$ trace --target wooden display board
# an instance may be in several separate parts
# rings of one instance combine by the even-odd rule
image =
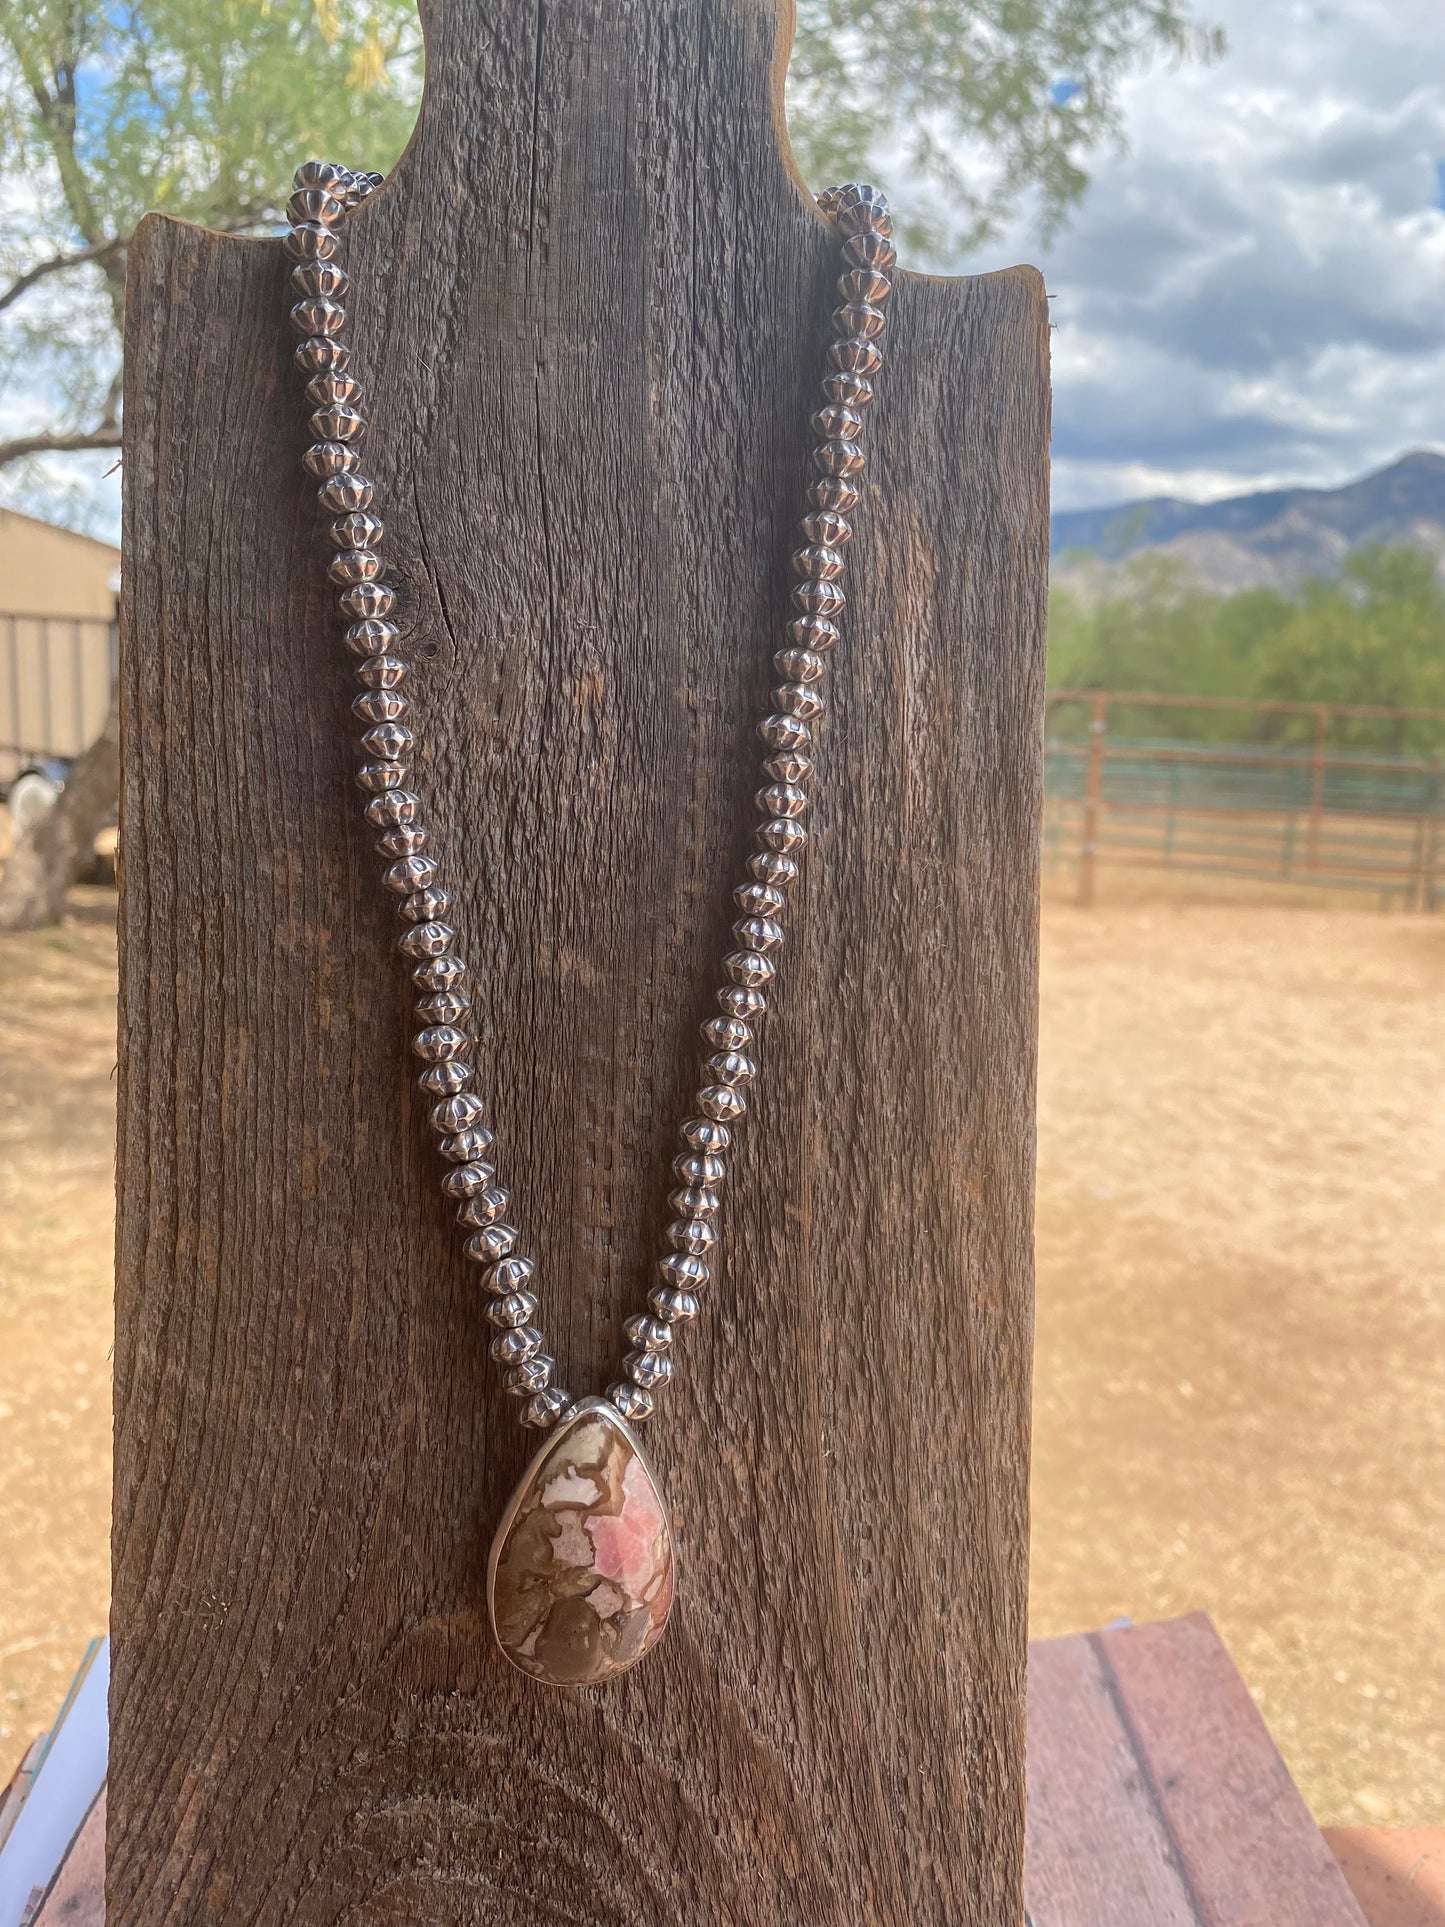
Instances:
[[[533,1444],[494,1385],[475,1280],[443,1204],[410,1069],[408,987],[352,784],[353,720],[303,439],[282,248],[151,219],[133,249],[127,350],[122,965],[109,1917],[133,1927],[180,1923],[574,1923],[598,1927],[999,1927],[1020,1917],[1037,881],[1046,541],[1047,313],[1035,273],[899,281],[797,912],[763,1039],[762,1072],[724,1205],[720,1275],[649,1441],[676,1524],[681,1600],[664,1644],[626,1681],[588,1692],[538,1689],[500,1660],[485,1623],[488,1534]],[[423,770],[477,976],[484,1087],[567,1385],[602,1390],[646,1285],[757,788],[755,738],[782,629],[837,247],[789,163],[779,100],[791,25],[768,0],[435,0],[421,123],[393,178],[348,224],[353,340],[429,759]]]

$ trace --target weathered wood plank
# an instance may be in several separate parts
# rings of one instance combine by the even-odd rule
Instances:
[[[104,1893],[107,1791],[102,1786],[47,1890],[32,1927],[105,1927],[105,1897]]]
[[[1293,1782],[1253,1701],[1207,1615],[1198,1613],[1173,1621],[1105,1631],[1095,1636],[1095,1645],[1110,1672],[1122,1715],[1133,1734],[1141,1767],[1147,1772],[1206,1927],[1362,1927],[1362,1919],[1334,1858]]]
[[[1091,1638],[1079,1636],[1032,1643],[1029,1651],[1026,1900],[1031,1927],[1200,1927],[1200,1920],[1150,1779],[1140,1766],[1132,1736],[1123,1723],[1107,1670]]]
[[[485,1539],[529,1448],[491,1385],[483,1328],[409,1086],[404,985],[351,792],[348,715],[310,491],[301,478],[280,249],[152,222],[133,251],[128,374],[111,1915],[126,1922],[393,1922],[1000,1927],[1020,1911],[1032,1105],[1047,427],[1046,308],[1034,274],[902,283],[833,704],[800,916],[768,1022],[763,1079],[726,1203],[722,1279],[653,1443],[678,1526],[683,1598],[664,1646],[627,1682],[592,1694],[542,1694],[500,1663],[484,1626]],[[479,13],[452,0],[428,13],[428,102],[407,159],[351,226],[355,343],[431,758],[426,769],[473,959],[504,1173],[538,1260],[547,1323],[574,1391],[604,1386],[647,1273],[755,789],[751,729],[770,680],[833,272],[833,245],[779,153],[774,9],[760,0],[503,0]]]

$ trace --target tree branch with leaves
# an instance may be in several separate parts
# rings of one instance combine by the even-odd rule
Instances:
[[[319,154],[386,171],[404,146],[415,117],[422,54],[415,0],[0,0],[0,144],[0,488],[34,510],[61,474],[120,446],[120,361],[128,249],[138,221],[151,209],[226,231],[262,231],[280,223],[295,160]],[[1045,230],[1063,218],[1085,189],[1087,154],[1119,133],[1118,88],[1123,76],[1152,55],[1213,54],[1218,38],[1195,26],[1182,0],[799,0],[788,104],[795,150],[807,177],[817,183],[867,171],[923,211],[904,232],[904,245],[941,266],[982,243],[1015,206],[1031,197]],[[0,926],[50,916],[64,885],[16,898],[28,859],[0,878]],[[87,848],[84,823],[48,840],[55,852]]]

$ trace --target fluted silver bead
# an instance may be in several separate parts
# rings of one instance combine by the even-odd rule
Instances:
[[[665,1232],[666,1239],[675,1249],[704,1259],[717,1243],[717,1229],[709,1220],[701,1218],[676,1219],[667,1225]]]
[[[822,544],[809,544],[794,551],[791,558],[793,570],[801,578],[820,580],[834,580],[842,576],[845,566],[844,556],[837,550]],[[813,416],[814,426],[820,426],[822,414]],[[861,418],[853,417],[857,424],[861,429]]]
[[[560,1388],[553,1387],[539,1392],[527,1400],[521,1415],[523,1424],[533,1429],[542,1430],[552,1427],[573,1402],[568,1393]]]
[[[373,724],[397,720],[407,714],[411,706],[407,699],[389,689],[370,690],[352,700],[352,711],[364,721]]]
[[[437,921],[416,924],[399,939],[399,947],[405,955],[419,959],[441,955],[451,950],[456,940],[456,932],[450,925]]]
[[[736,1087],[749,1081],[757,1074],[757,1064],[751,1057],[737,1051],[721,1051],[711,1055],[705,1060],[707,1069],[717,1082]]]
[[[307,221],[290,228],[283,237],[283,247],[293,261],[325,260],[331,257],[337,249],[338,238],[331,228],[318,221]],[[303,331],[308,333],[320,331],[309,326]]]
[[[807,841],[807,831],[801,823],[792,819],[778,818],[769,820],[758,827],[756,834],[759,842],[765,849],[781,853],[790,853]]]
[[[356,781],[359,787],[374,794],[404,787],[408,772],[405,765],[392,762],[371,762],[363,765],[357,770]]]
[[[742,1048],[751,1043],[754,1037],[753,1027],[746,1021],[740,1018],[724,1015],[708,1018],[701,1026],[702,1034],[707,1042],[721,1050]]]
[[[350,365],[353,356],[350,348],[333,335],[311,335],[298,344],[294,357],[297,365],[310,375],[330,369],[344,369]]]
[[[434,1064],[454,1060],[466,1050],[469,1040],[466,1033],[452,1025],[433,1025],[421,1030],[413,1039],[412,1048],[415,1054],[425,1062]]]
[[[327,566],[327,577],[332,583],[343,586],[374,582],[380,575],[384,566],[382,559],[376,552],[367,550],[343,550],[332,557]]]
[[[846,604],[846,596],[837,582],[805,579],[794,583],[790,593],[794,604],[806,614],[815,614],[830,618],[842,611]]]
[[[816,510],[803,518],[802,528],[810,543],[837,551],[852,539],[853,527],[843,516],[827,510]],[[860,382],[871,391],[871,386],[862,377],[836,376],[829,378],[852,382]]]
[[[301,297],[332,299],[340,303],[349,290],[349,276],[338,262],[331,259],[297,263],[291,270],[292,285]],[[315,394],[314,389],[318,382],[329,379],[346,380],[343,369],[322,369],[315,374],[307,390],[308,399],[318,403],[331,397]]]
[[[425,847],[429,836],[425,829],[417,826],[401,826],[389,830],[377,838],[377,849],[382,856],[395,859],[420,853]]]
[[[513,1329],[528,1325],[538,1310],[538,1300],[530,1291],[521,1290],[492,1298],[484,1308],[484,1315],[493,1326],[500,1329]]]
[[[388,889],[399,895],[406,896],[430,883],[437,873],[438,867],[434,859],[422,856],[410,856],[392,864],[383,875],[383,882]]]
[[[666,1353],[638,1349],[628,1352],[623,1361],[623,1368],[633,1384],[651,1392],[657,1391],[671,1380],[675,1370],[673,1358]]]
[[[439,991],[455,988],[467,981],[470,972],[464,960],[453,954],[445,953],[424,960],[412,969],[412,982],[429,991]]]
[[[741,1092],[727,1085],[713,1084],[704,1087],[698,1092],[696,1100],[699,1108],[708,1116],[719,1121],[732,1122],[739,1118],[746,1112],[747,1103]]]
[[[358,410],[346,404],[335,404],[319,408],[312,413],[310,420],[312,431],[320,440],[335,442],[353,443],[359,440],[365,432],[366,422]]]
[[[390,690],[399,686],[405,679],[408,672],[408,665],[404,659],[386,654],[368,656],[356,665],[353,672],[356,680],[369,688]]]
[[[333,522],[329,531],[331,541],[338,549],[361,550],[375,549],[383,539],[384,527],[380,519],[368,511],[359,509],[347,513]]]
[[[778,749],[802,749],[812,742],[812,733],[805,719],[779,712],[766,717],[758,728],[759,735],[769,746]]]
[[[450,1162],[458,1164],[471,1163],[483,1158],[494,1142],[494,1134],[484,1126],[473,1124],[446,1137],[440,1146],[441,1156]]]
[[[881,308],[890,298],[893,286],[892,278],[878,268],[853,266],[849,268],[839,277],[836,285],[838,294],[848,303],[862,303]]]
[[[481,1100],[473,1094],[463,1094],[443,1101],[432,1107],[428,1118],[432,1129],[445,1136],[463,1132],[479,1125],[486,1109]]]
[[[729,953],[724,959],[724,968],[728,976],[736,983],[746,986],[761,986],[772,980],[776,967],[769,955],[751,950],[742,950]]]
[[[493,1184],[465,1200],[457,1211],[458,1221],[465,1226],[481,1229],[501,1218],[511,1201],[510,1194],[505,1187]]]
[[[463,989],[430,994],[419,999],[415,1006],[417,1013],[431,1022],[441,1024],[457,1024],[468,1012],[471,1005],[471,998]]]
[[[809,800],[806,791],[796,785],[782,784],[773,784],[756,793],[755,800],[757,807],[767,816],[797,819],[806,813]]]
[[[861,473],[867,461],[860,443],[853,441],[829,441],[815,447],[811,456],[812,464],[820,473],[830,476],[853,476]]]
[[[334,513],[345,514],[366,510],[374,499],[375,485],[371,479],[354,470],[343,475],[330,478],[318,492],[318,499],[322,507]]]
[[[777,782],[794,786],[800,786],[812,777],[816,767],[812,758],[799,751],[784,751],[769,757],[762,765],[763,773]]]
[[[802,613],[791,618],[787,626],[787,631],[791,644],[825,654],[836,646],[841,638],[841,630],[831,616],[814,613]]]
[[[366,805],[365,814],[369,822],[379,829],[414,825],[420,814],[420,799],[415,794],[400,787],[391,787],[385,795],[379,795]]]
[[[518,1364],[540,1352],[544,1343],[543,1335],[535,1326],[525,1325],[501,1332],[491,1342],[489,1349],[492,1359],[499,1364],[510,1366]]]
[[[510,1368],[506,1373],[504,1381],[505,1388],[512,1396],[527,1398],[550,1387],[556,1373],[556,1360],[545,1353],[537,1353],[530,1359]]]
[[[496,1175],[494,1167],[489,1163],[481,1160],[454,1165],[442,1178],[442,1189],[447,1196],[460,1201],[488,1189]]]
[[[843,259],[851,266],[869,267],[888,272],[895,267],[897,260],[896,250],[886,235],[875,230],[865,229],[847,238],[841,251]]]
[[[523,1290],[535,1273],[534,1261],[523,1256],[502,1255],[483,1273],[482,1284],[491,1293],[502,1296]]]
[[[790,682],[810,683],[818,681],[826,672],[826,659],[820,652],[804,648],[790,647],[776,653],[773,658],[775,667]]]
[[[675,1335],[673,1324],[644,1313],[630,1315],[624,1322],[624,1332],[632,1345],[641,1350],[651,1352],[664,1352],[670,1349]]]
[[[767,1008],[766,994],[760,986],[730,983],[718,989],[717,998],[718,1005],[725,1013],[751,1021],[760,1016]]]
[[[474,1262],[488,1267],[500,1257],[515,1249],[520,1237],[516,1228],[505,1222],[499,1222],[473,1233],[466,1241],[464,1249],[467,1257]]]
[[[686,1185],[668,1192],[668,1208],[676,1214],[679,1219],[704,1218],[716,1216],[721,1206],[720,1192],[705,1186]]]
[[[780,710],[806,721],[811,721],[824,712],[827,703],[821,691],[814,685],[798,683],[780,684],[773,692],[773,700]]]
[[[750,916],[777,918],[786,907],[786,899],[782,891],[772,885],[751,881],[735,888],[732,894],[738,907]],[[718,1020],[709,1020],[709,1024],[716,1024]]]
[[[346,311],[341,304],[325,296],[307,296],[290,307],[290,321],[299,333],[308,337],[335,337],[345,325]]]
[[[721,1157],[707,1153],[689,1152],[674,1158],[672,1168],[676,1176],[687,1186],[716,1186],[724,1180],[726,1173],[725,1161]]]
[[[661,1283],[670,1288],[697,1293],[707,1284],[710,1274],[708,1265],[700,1258],[692,1254],[674,1251],[667,1254],[657,1262],[657,1270]]]
[[[700,1311],[700,1301],[693,1291],[659,1283],[648,1292],[648,1302],[658,1319],[675,1326],[695,1321]]]
[[[773,918],[756,916],[739,920],[733,926],[733,933],[741,947],[746,951],[766,953],[779,948],[785,939],[782,925]]]
[[[445,1096],[461,1091],[474,1075],[472,1064],[462,1060],[452,1060],[433,1065],[418,1078],[420,1087],[433,1096]]]
[[[395,591],[391,585],[374,581],[352,585],[338,599],[338,605],[345,614],[358,620],[389,616],[395,604]],[[347,449],[346,454],[353,455],[354,451]]]
[[[830,401],[861,412],[870,407],[876,396],[874,385],[867,377],[847,371],[833,370],[823,380],[823,391]]]
[[[408,921],[419,924],[445,918],[452,906],[451,896],[444,888],[432,885],[410,894],[398,906],[401,915]]]
[[[759,880],[783,889],[795,882],[800,874],[800,867],[793,857],[771,850],[754,851],[748,858],[747,865],[750,874]]]
[[[624,1419],[633,1424],[641,1423],[651,1416],[654,1410],[655,1402],[651,1392],[629,1381],[620,1381],[608,1387],[607,1398]]]
[[[285,212],[288,222],[295,224],[315,223],[330,227],[339,223],[345,212],[345,201],[325,185],[299,187],[288,200]]]
[[[706,1117],[691,1117],[685,1121],[681,1128],[681,1134],[692,1149],[700,1153],[713,1154],[727,1149],[731,1141],[731,1134],[725,1125]]]
[[[311,445],[302,456],[303,465],[313,477],[322,481],[355,468],[359,462],[359,453],[354,447],[342,442],[323,441]]]
[[[387,654],[399,636],[399,628],[394,622],[384,617],[369,617],[354,622],[347,627],[343,639],[348,650],[357,658],[370,659]]]
[[[338,198],[344,199],[346,190],[352,179],[352,171],[337,163],[320,159],[309,159],[298,166],[293,177],[293,186],[298,190],[315,187],[324,188],[337,194]]]

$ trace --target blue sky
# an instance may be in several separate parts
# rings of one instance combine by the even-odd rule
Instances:
[[[1342,482],[1417,445],[1445,445],[1445,0],[1195,0],[1200,17],[1225,27],[1231,49],[1220,65],[1174,67],[1162,60],[1124,85],[1125,150],[1095,155],[1090,188],[1066,231],[1042,248],[1026,214],[967,267],[1033,259],[1045,270],[1054,321],[1054,499],[1061,509],[1166,492],[1203,500],[1258,487]],[[110,457],[52,465],[74,488],[35,506],[111,535],[117,525],[118,487]],[[41,400],[21,387],[0,426],[18,428]]]
[[[1044,249],[1023,219],[971,267],[1034,259],[1045,271],[1055,324],[1054,499],[1061,509],[1163,492],[1204,499],[1262,486],[1343,481],[1412,447],[1445,441],[1445,0],[1196,0],[1199,15],[1226,27],[1231,51],[1218,66],[1172,69],[1163,61],[1125,85],[1126,153],[1097,155],[1089,192],[1068,229]]]

